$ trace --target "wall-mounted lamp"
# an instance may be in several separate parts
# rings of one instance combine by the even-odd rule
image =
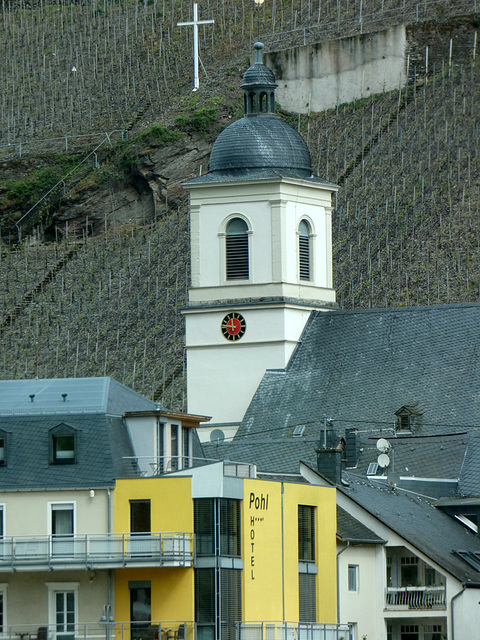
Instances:
[[[94,489],[90,489],[89,493],[89,497],[92,498],[96,497],[95,496],[95,491]]]

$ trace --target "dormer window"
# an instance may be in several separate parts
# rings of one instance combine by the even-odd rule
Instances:
[[[411,432],[413,429],[419,422],[424,411],[419,405],[417,401],[416,403],[409,405],[404,405],[397,411],[395,413],[397,419],[396,430],[404,432]]]
[[[72,464],[76,462],[76,431],[67,425],[59,425],[50,431],[50,458],[51,464]]]

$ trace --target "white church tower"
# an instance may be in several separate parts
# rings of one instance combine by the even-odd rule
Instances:
[[[261,62],[262,43],[256,42],[256,61],[243,76],[245,116],[225,129],[213,144],[208,174],[183,183],[190,195],[191,239],[191,284],[188,307],[184,311],[186,318],[187,378],[188,413],[213,416],[209,426],[219,428],[228,436],[235,431],[267,369],[285,369],[312,309],[329,309],[336,303],[332,283],[331,200],[335,185],[312,175],[311,160],[307,146],[299,134],[275,115],[275,78],[271,70]]]

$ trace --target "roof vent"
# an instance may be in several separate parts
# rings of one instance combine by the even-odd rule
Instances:
[[[35,394],[31,394],[29,395],[31,402],[34,402]]]
[[[62,393],[61,396],[62,394],[62,398],[65,403],[68,394],[66,393]]]

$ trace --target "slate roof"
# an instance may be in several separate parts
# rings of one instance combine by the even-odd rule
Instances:
[[[338,490],[358,504],[408,542],[424,553],[445,570],[463,582],[480,584],[480,572],[474,569],[462,559],[454,555],[454,551],[480,553],[480,539],[443,512],[435,508],[429,500],[402,491],[382,488],[367,480],[360,480],[351,475],[347,475],[348,486],[337,486]]]
[[[0,468],[0,491],[51,488],[91,488],[114,485],[115,478],[131,474],[131,468],[124,458],[133,456],[132,445],[122,417],[126,410],[135,411],[152,410],[156,407],[155,403],[110,378],[85,378],[77,379],[21,380],[0,381],[0,427],[6,442],[6,461]],[[51,430],[61,424],[74,430],[76,459],[74,464],[51,464]],[[61,393],[68,393],[64,402]],[[29,394],[35,394],[32,402]]]
[[[459,494],[463,496],[480,496],[480,432],[477,432],[469,434],[467,451],[466,449],[464,462],[461,469],[459,484]]]
[[[360,471],[366,472],[367,462],[372,462],[374,444],[380,436],[389,439],[395,446],[395,471],[411,466],[415,473],[440,478],[462,477],[463,487],[472,490],[477,483],[466,469],[463,459],[468,443],[467,433],[480,428],[480,304],[461,304],[420,307],[356,310],[313,311],[285,372],[267,371],[248,409],[232,444],[224,444],[226,455],[236,459],[249,459],[265,471],[296,472],[299,458],[315,464],[315,451],[322,436],[324,416],[333,421],[333,430],[342,435],[346,429],[357,429],[361,441]],[[395,412],[404,405],[420,405],[424,414],[410,435],[399,435],[395,430]],[[306,426],[302,439],[292,437],[294,427],[301,424]],[[470,453],[471,460],[479,458],[480,451],[476,439]]]
[[[97,378],[67,378],[12,380],[0,380],[0,416],[21,415],[100,413],[116,415],[122,415],[127,411],[142,411],[155,410],[157,405],[152,401],[113,379],[108,377]],[[66,394],[65,400],[62,394]]]
[[[367,527],[352,516],[346,511],[337,505],[337,536],[344,542],[349,542],[352,544],[383,544],[386,542]]]

